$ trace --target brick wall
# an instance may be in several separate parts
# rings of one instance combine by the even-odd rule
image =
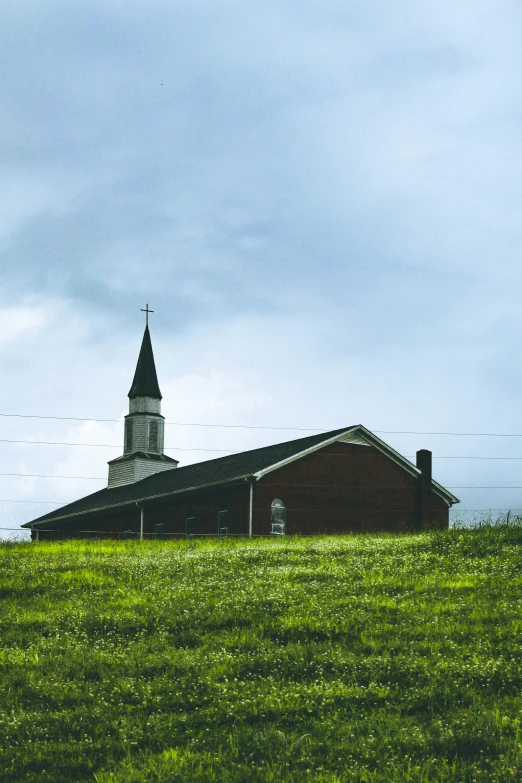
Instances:
[[[195,517],[195,531],[197,535],[218,535],[218,510],[227,508],[226,525],[229,534],[248,534],[249,485],[245,482],[240,485],[186,496],[160,503],[144,504],[144,532],[146,538],[154,537],[157,524],[163,524],[162,534],[186,536],[186,520],[189,515]],[[118,537],[129,529],[138,534],[140,530],[140,508],[137,507],[115,513],[99,514],[95,516],[74,518],[63,527],[63,534],[40,534],[40,539],[77,535],[89,538],[89,531],[98,531],[104,538],[111,530]],[[54,525],[54,529],[59,529],[59,525]]]
[[[270,530],[270,504],[275,497],[280,498],[287,505],[287,534],[298,534],[415,530],[415,491],[416,479],[372,447],[341,443],[336,443],[266,475],[256,484],[254,507],[254,534],[268,534]],[[424,494],[423,528],[447,529],[449,522],[448,508],[445,502],[428,489]]]

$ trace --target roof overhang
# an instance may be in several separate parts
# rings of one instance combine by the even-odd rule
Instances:
[[[231,486],[239,484],[250,478],[253,474],[244,474],[229,479],[185,488],[152,495],[148,495],[129,501],[105,505],[102,507],[94,509],[86,509],[81,511],[65,514],[59,517],[32,522],[25,523],[21,528],[34,529],[40,529],[45,525],[51,526],[57,523],[63,523],[71,519],[98,515],[117,510],[124,510],[151,504],[158,500],[211,489],[222,486]]]

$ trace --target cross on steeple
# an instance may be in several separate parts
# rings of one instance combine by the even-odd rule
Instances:
[[[146,326],[148,326],[148,315],[149,313],[153,313],[155,311],[149,310],[148,305],[148,303],[147,302],[145,310],[144,308],[140,308],[142,312],[146,312]]]

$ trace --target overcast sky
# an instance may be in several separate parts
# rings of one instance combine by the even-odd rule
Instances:
[[[87,0],[8,0],[0,6],[0,354],[1,360],[0,413],[117,420],[104,422],[0,417],[1,438],[115,445],[102,447],[0,443],[0,472],[91,477],[74,479],[0,476],[0,527],[10,528],[106,485],[107,461],[122,452],[122,423],[144,326],[142,306],[152,307],[151,330],[166,419],[170,422],[330,429],[362,423],[408,457],[421,447],[434,450],[434,477],[463,501],[454,509],[522,509],[522,489],[469,489],[460,487],[522,487],[522,459],[446,459],[442,457],[522,457],[522,438],[385,434],[390,431],[522,434],[521,396],[522,194],[522,5],[514,0],[402,0],[396,4],[383,0]],[[297,431],[167,425],[166,443],[181,465],[222,454],[201,449],[241,450],[306,435]]]

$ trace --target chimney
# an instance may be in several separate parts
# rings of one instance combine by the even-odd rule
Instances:
[[[432,476],[432,451],[425,449],[421,449],[416,452],[416,466],[422,472],[421,483],[425,486],[431,486]]]
[[[429,493],[424,491],[431,487],[432,475],[432,452],[426,449],[422,449],[416,452],[416,466],[421,471],[421,475],[416,479],[415,500],[415,528],[420,532],[423,528],[425,512],[425,504]]]

